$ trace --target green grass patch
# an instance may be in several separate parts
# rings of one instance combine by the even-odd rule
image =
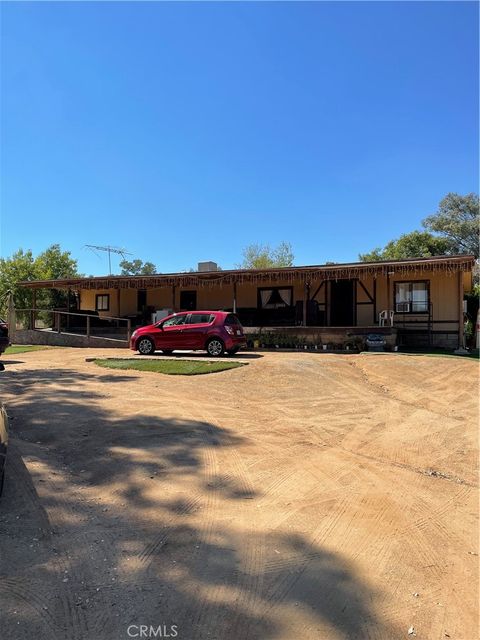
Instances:
[[[119,370],[132,370],[153,372],[171,375],[199,375],[219,372],[244,366],[245,363],[233,362],[223,362],[185,360],[164,360],[142,359],[97,359],[93,362],[99,366]]]
[[[4,351],[5,355],[23,353],[33,351],[43,350],[47,349],[56,348],[48,345],[11,345]]]
[[[399,353],[403,355],[418,356],[440,357],[461,358],[479,359],[479,350],[474,350],[466,354],[456,354],[449,350],[437,349],[439,350],[426,351],[409,349],[407,350],[400,350]]]

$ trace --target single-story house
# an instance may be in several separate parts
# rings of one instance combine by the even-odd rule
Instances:
[[[156,312],[163,310],[230,310],[236,313],[248,331],[268,330],[325,336],[324,341],[336,334],[362,334],[378,332],[394,336],[400,344],[424,344],[457,348],[463,344],[464,310],[464,294],[472,289],[472,275],[475,259],[473,255],[456,255],[402,260],[258,269],[219,270],[214,263],[199,263],[199,271],[141,276],[115,276],[89,277],[23,282],[21,286],[32,289],[62,289],[69,292],[69,311],[91,312],[100,316],[130,319],[132,325],[150,323]]]

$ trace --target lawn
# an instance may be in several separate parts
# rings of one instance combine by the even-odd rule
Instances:
[[[409,349],[407,350],[402,350],[399,352],[403,355],[418,356],[441,357],[460,358],[470,358],[479,359],[479,350],[475,349],[465,354],[456,354],[451,350],[442,349],[438,349],[430,351],[424,350],[417,350]]]
[[[220,372],[242,366],[246,363],[232,362],[193,361],[191,360],[157,360],[135,359],[97,359],[93,362],[102,367],[120,370],[132,370],[153,372],[171,375],[197,375]]]
[[[47,349],[54,348],[46,345],[13,345],[8,347],[5,351],[5,355],[22,353],[32,351],[43,350]]]

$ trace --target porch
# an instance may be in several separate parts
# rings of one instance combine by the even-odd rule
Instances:
[[[463,295],[471,286],[471,273],[474,260],[472,256],[448,256],[432,258],[372,263],[339,264],[305,267],[161,274],[153,276],[111,276],[21,283],[32,291],[32,309],[36,309],[36,292],[41,289],[63,290],[66,305],[55,312],[96,317],[91,322],[96,324],[105,320],[115,329],[122,320],[132,328],[153,323],[171,312],[215,309],[235,312],[248,332],[262,332],[309,337],[309,342],[334,343],[340,335],[366,335],[370,333],[386,333],[402,345],[459,347],[463,339]],[[66,324],[74,331],[71,318]],[[381,322],[381,315],[386,316],[386,322]],[[108,318],[117,319],[114,324]]]

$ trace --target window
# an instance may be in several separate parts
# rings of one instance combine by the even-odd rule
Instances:
[[[214,317],[212,314],[205,314],[193,313],[188,317],[187,324],[208,324],[213,321]]]
[[[402,313],[423,313],[428,312],[429,304],[429,290],[427,281],[418,281],[414,282],[395,282],[395,311]]]
[[[176,315],[170,318],[162,323],[162,327],[167,327],[176,326],[180,325],[185,324],[187,318],[187,314],[183,314],[181,315]]]
[[[98,311],[108,311],[109,309],[109,301],[110,295],[108,294],[97,294],[96,297],[96,302],[95,309]]]
[[[263,309],[273,309],[291,306],[293,297],[292,287],[275,287],[271,288],[258,288],[258,306]]]

